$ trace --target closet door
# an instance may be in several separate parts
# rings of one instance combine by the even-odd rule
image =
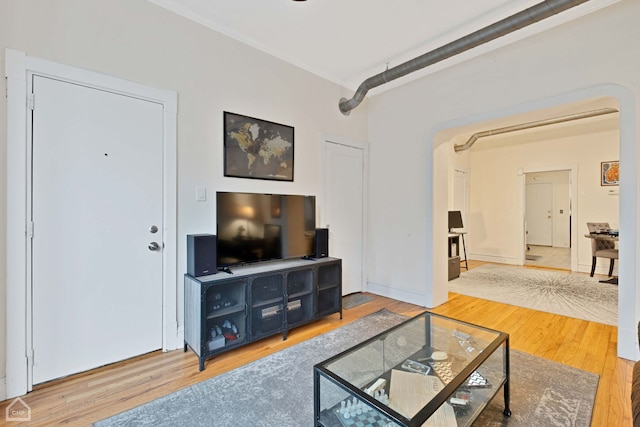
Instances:
[[[364,224],[363,188],[364,176],[364,150],[359,148],[347,146],[325,141],[325,184],[326,222],[329,227],[329,255],[343,260],[342,267],[342,295],[363,291],[363,260]]]

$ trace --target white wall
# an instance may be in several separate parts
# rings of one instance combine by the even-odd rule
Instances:
[[[524,197],[524,190],[519,172],[523,169],[528,170],[561,168],[565,165],[577,165],[577,182],[578,194],[574,196],[573,224],[579,236],[577,240],[578,271],[590,272],[591,261],[590,240],[582,237],[587,231],[586,222],[605,220],[617,228],[619,197],[607,195],[610,187],[601,187],[599,177],[600,161],[619,159],[619,134],[618,129],[595,132],[593,126],[584,126],[576,122],[572,130],[566,130],[568,136],[552,137],[541,135],[545,139],[529,138],[525,144],[513,141],[517,136],[503,136],[477,142],[469,151],[471,160],[470,207],[471,212],[467,239],[469,256],[473,259],[518,264],[523,249],[517,236],[521,234],[523,218],[520,214]],[[563,206],[566,216],[566,247],[569,247],[568,220],[568,206]],[[553,182],[552,176],[535,182]],[[565,199],[568,200],[569,188],[565,185]],[[538,175],[544,177],[547,173]]]
[[[635,215],[637,207],[638,153],[635,146],[640,137],[637,124],[640,120],[637,106],[640,100],[640,56],[633,54],[640,34],[637,18],[640,14],[640,1],[624,0],[598,12],[378,95],[368,100],[369,116],[370,170],[369,219],[370,227],[369,280],[376,290],[398,295],[397,289],[402,289],[402,297],[411,296],[413,301],[432,307],[447,300],[446,245],[447,167],[451,149],[448,129],[480,123],[614,93],[621,98],[621,144],[620,229],[627,229],[628,237],[621,237],[621,260],[619,354],[630,358],[637,354],[636,322],[638,309],[635,297],[639,281],[636,254],[640,252],[636,238],[638,223]],[[501,203],[519,203],[510,197],[505,197]],[[581,217],[576,223],[585,223]]]
[[[355,111],[347,118],[337,108],[339,99],[349,94],[343,88],[169,12],[144,0],[57,0],[53,2],[38,0],[1,0],[0,5],[0,52],[7,48],[23,51],[31,56],[104,73],[150,86],[178,92],[178,275],[176,281],[180,291],[186,262],[185,234],[215,231],[215,190],[311,194],[321,196],[321,133],[330,134],[362,141],[367,141],[366,108]],[[295,126],[295,181],[291,183],[223,177],[223,111],[229,111]],[[2,95],[0,104],[0,165],[6,163],[6,99]],[[6,319],[4,315],[6,282],[5,275],[0,274],[0,330],[4,331]],[[0,271],[5,272],[6,229],[0,228]],[[3,333],[0,337],[0,382],[5,375],[5,338]],[[195,202],[195,186],[206,186],[207,202]],[[0,224],[5,224],[6,196],[4,190],[0,196]],[[182,324],[182,296],[179,290],[178,321]],[[6,174],[0,174],[0,188],[6,188]],[[2,79],[0,91],[4,93],[6,79]],[[4,69],[3,53],[0,57],[0,69]],[[318,213],[324,201],[318,198]]]

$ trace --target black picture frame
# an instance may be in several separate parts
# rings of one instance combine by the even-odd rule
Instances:
[[[225,111],[223,116],[224,122],[224,177],[231,177],[283,181],[294,181],[294,127],[265,120]]]

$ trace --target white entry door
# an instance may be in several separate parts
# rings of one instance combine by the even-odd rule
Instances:
[[[32,144],[32,239],[31,248],[33,385],[162,348],[162,271],[163,221],[162,213],[163,183],[163,106],[156,103],[53,79],[33,76],[34,102]],[[152,251],[153,241],[159,247]]]
[[[525,210],[525,219],[527,226],[527,243],[532,245],[549,246],[553,246],[553,220],[552,216],[553,208],[553,184],[549,183],[540,183],[538,184],[526,184],[526,191],[525,200],[526,205]]]
[[[326,220],[329,227],[329,255],[342,259],[342,291],[344,295],[362,291],[363,287],[363,222],[363,202],[364,158],[363,149],[347,146],[325,141],[325,188]]]

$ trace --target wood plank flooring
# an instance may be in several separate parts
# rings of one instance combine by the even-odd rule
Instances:
[[[32,421],[28,423],[11,422],[6,424],[12,426],[87,425],[217,375],[356,320],[382,308],[410,316],[425,311],[422,307],[373,295],[374,300],[343,312],[343,320],[334,315],[291,331],[286,342],[276,335],[208,360],[204,371],[199,372],[197,358],[191,351],[184,353],[181,349],[166,353],[156,352],[35,387],[34,391],[22,398],[32,409]],[[610,326],[561,316],[450,293],[448,302],[431,311],[509,333],[511,347],[515,349],[598,374],[600,378],[591,426],[631,426],[630,391],[633,362],[616,357],[617,328]],[[11,400],[0,402],[0,425],[5,425],[5,411]],[[484,263],[469,260],[470,269]]]

